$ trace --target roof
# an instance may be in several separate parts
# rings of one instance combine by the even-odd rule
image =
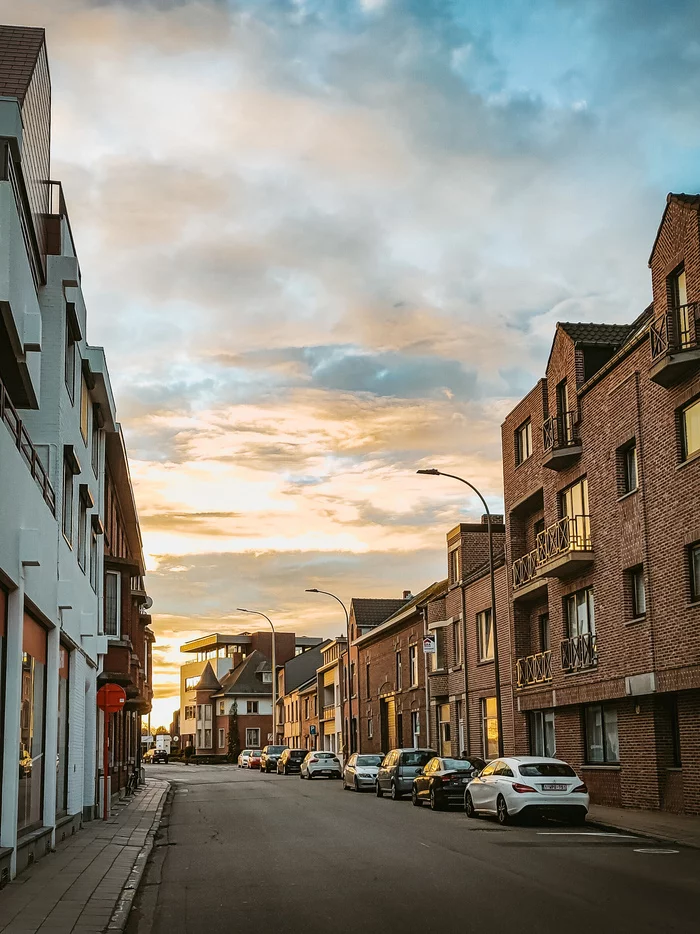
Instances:
[[[351,612],[353,612],[356,625],[361,628],[373,628],[384,622],[385,620],[407,604],[407,599],[375,598],[353,598],[351,602]]]
[[[691,195],[684,193],[668,193],[666,201],[667,201],[650,254],[648,262],[650,266],[663,227],[670,204],[677,204],[683,207],[697,212],[700,208],[700,195],[696,194]]]
[[[594,323],[577,323],[561,322],[557,324],[576,344],[614,346],[621,346],[627,339],[634,329],[633,325],[604,324]]]
[[[401,608],[377,626],[373,627],[369,632],[357,638],[353,644],[363,643],[368,641],[389,629],[402,620],[419,611],[421,607],[445,590],[447,586],[447,580],[435,582],[408,601],[401,601]]]
[[[220,685],[221,691],[216,696],[249,695],[253,694],[272,695],[272,682],[263,682],[258,675],[264,671],[271,672],[271,664],[259,650],[254,650],[238,665],[223,677]]]
[[[192,640],[185,643],[181,646],[180,651],[184,653],[197,652],[207,648],[214,648],[219,646],[234,645],[250,645],[252,640],[250,632],[246,632],[239,634],[225,634],[215,633]]]
[[[207,662],[199,681],[195,688],[196,691],[212,690],[216,691],[220,689],[221,685],[214,672],[210,662]]]
[[[323,665],[322,650],[330,640],[326,640],[287,661],[284,666],[284,693],[289,693],[300,685],[316,674],[317,669]]]
[[[0,25],[0,96],[17,97],[21,105],[24,101],[45,39],[44,28]]]

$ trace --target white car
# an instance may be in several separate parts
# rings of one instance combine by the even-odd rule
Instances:
[[[251,751],[250,749],[243,749],[239,755],[237,760],[238,768],[246,768],[248,767]]]
[[[558,759],[532,756],[518,756],[493,760],[469,784],[465,793],[465,811],[468,817],[474,817],[482,813],[496,816],[501,824],[506,824],[511,817],[525,813],[531,813],[561,817],[576,823],[584,823],[589,807],[589,796],[587,788],[570,765]]]
[[[341,778],[342,775],[340,761],[334,752],[326,751],[312,751],[307,754],[301,765],[300,778],[311,779],[321,776],[333,778]]]
[[[358,792],[363,788],[375,788],[378,769],[384,757],[383,754],[362,754],[354,753],[349,759],[343,773],[343,789],[351,788]]]

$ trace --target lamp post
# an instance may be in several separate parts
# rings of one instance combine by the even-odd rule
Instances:
[[[503,740],[502,717],[498,639],[496,608],[496,597],[492,524],[490,510],[484,497],[474,485],[461,477],[443,472],[435,468],[417,470],[417,473],[422,475],[443,476],[456,480],[465,484],[478,496],[486,512],[487,520],[489,551],[489,564],[491,599],[491,607],[493,634],[494,656],[494,670],[496,686],[496,706],[498,737],[498,757],[503,756]]]
[[[352,691],[350,659],[350,637],[349,614],[347,608],[341,599],[334,594],[314,588],[309,588],[304,592],[323,594],[331,597],[337,601],[342,607],[345,613],[346,623],[347,652],[348,658],[347,664],[348,702],[347,750],[347,759],[352,753]]]
[[[269,617],[258,611],[242,608],[237,608],[238,612],[259,616],[266,619],[272,630],[272,647],[271,654],[272,676],[272,704],[273,746],[277,741],[276,723],[277,721],[277,710],[276,706],[277,702],[276,667],[275,632],[273,624]]]

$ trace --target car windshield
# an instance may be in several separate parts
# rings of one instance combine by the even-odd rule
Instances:
[[[328,752],[319,752],[314,755],[320,759],[335,759],[335,754]]]
[[[270,746],[266,749],[267,754],[279,754],[283,752],[287,747],[283,746]]]
[[[478,767],[468,760],[463,760],[450,758],[442,759],[444,769],[460,771],[471,771]]]
[[[539,763],[522,763],[517,766],[522,777],[533,777],[537,776],[548,777],[575,777],[576,773],[570,766],[563,763],[554,763],[543,762]]]
[[[424,766],[433,756],[433,752],[422,751],[404,752],[400,759],[401,765],[410,766]]]
[[[356,766],[378,766],[381,764],[382,758],[380,755],[361,755],[357,757]]]

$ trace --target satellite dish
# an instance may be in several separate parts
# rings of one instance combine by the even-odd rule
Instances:
[[[150,609],[153,605],[153,599],[149,596],[147,596],[145,600],[143,605],[145,609]]]

